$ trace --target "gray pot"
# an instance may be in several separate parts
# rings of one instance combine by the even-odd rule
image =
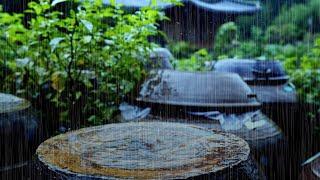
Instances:
[[[0,93],[0,140],[1,146],[0,153],[1,157],[0,166],[0,172],[4,171],[8,171],[25,166],[35,152],[36,147],[39,143],[40,137],[40,124],[38,120],[34,114],[28,101],[9,94],[4,94]]]

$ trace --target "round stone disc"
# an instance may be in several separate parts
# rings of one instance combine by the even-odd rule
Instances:
[[[250,152],[249,146],[243,139],[231,134],[206,130],[196,126],[177,123],[153,122],[138,122],[136,123],[127,123],[113,124],[82,129],[57,136],[50,139],[41,144],[37,150],[37,154],[40,161],[52,171],[63,174],[98,178],[131,179],[178,179],[192,177],[221,171],[229,167],[235,166],[242,162],[247,160]]]
[[[17,111],[24,110],[30,107],[30,102],[24,99],[17,97],[13,95],[9,94],[0,93],[0,113],[6,113],[15,112]]]

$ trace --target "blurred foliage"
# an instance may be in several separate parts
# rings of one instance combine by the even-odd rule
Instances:
[[[239,16],[235,21],[238,26],[240,34],[240,39],[245,39],[250,38],[252,35],[251,27],[258,27],[265,31],[265,30],[269,29],[269,32],[275,34],[276,36],[276,32],[280,32],[280,38],[278,37],[275,39],[280,39],[282,42],[288,40],[291,40],[290,37],[286,37],[286,33],[289,32],[287,36],[292,36],[295,38],[301,38],[303,33],[311,32],[315,33],[320,31],[320,10],[320,0],[292,0],[288,1],[268,0],[261,0],[262,10],[258,13],[252,16]],[[280,42],[271,41],[271,43],[278,43]],[[299,30],[296,32],[289,30]],[[269,36],[271,40],[273,40],[272,36]]]
[[[299,29],[297,25],[290,23],[286,23],[288,24],[283,24],[280,26],[272,25],[267,28],[265,36],[267,42],[270,43],[274,43],[283,44],[292,43],[302,38],[303,33],[301,29]]]
[[[229,22],[224,24],[218,29],[218,30],[215,37],[214,49],[214,53],[219,55],[226,54],[226,53],[231,51],[232,50],[237,46],[238,42],[238,28],[234,22]]]
[[[260,0],[261,6],[261,11],[253,15],[249,15],[239,16],[235,21],[238,26],[240,34],[240,38],[244,39],[250,37],[252,31],[251,30],[252,27],[258,27],[264,30],[271,24],[273,20],[280,12],[282,6],[286,5],[288,6],[296,2],[300,1],[302,0],[288,0],[284,1],[274,0]]]
[[[301,30],[309,31],[313,32],[317,30],[319,30],[320,26],[319,24],[320,20],[320,10],[319,12],[320,6],[320,1],[318,0],[311,0],[306,3],[300,4],[296,4],[292,6],[289,8],[285,6],[282,9],[282,10],[279,15],[275,18],[274,23],[276,25],[279,27],[283,26],[285,24],[290,23],[296,26]]]
[[[287,70],[291,76],[293,81],[297,88],[297,90],[301,100],[308,103],[313,105],[317,108],[315,112],[310,112],[311,117],[316,120],[320,113],[320,37],[318,36],[314,41],[313,47],[308,47],[300,44],[296,46],[296,54],[292,50],[288,52],[285,56],[284,60],[285,66]],[[314,12],[318,13],[318,18],[320,17],[320,13],[319,9],[320,7],[320,3],[318,0],[316,5],[308,8],[318,8]],[[319,138],[320,132],[320,127],[315,127],[315,131]],[[311,1],[311,3],[316,3],[315,1]],[[287,56],[291,53],[291,57]],[[301,24],[302,28],[304,26]]]
[[[206,66],[206,63],[210,63],[212,60],[212,55],[205,49],[200,49],[194,53],[188,58],[178,59],[180,60],[175,60],[173,63],[175,69],[182,71],[200,71],[211,70],[210,66]]]
[[[22,21],[21,19],[21,15],[17,14],[11,15],[4,13],[5,14],[0,13],[0,35],[1,33],[0,42],[0,50],[1,48],[0,55],[0,79],[2,80],[0,88],[1,93],[2,92],[11,92],[9,91],[15,89],[16,84],[12,82],[16,77],[16,71],[17,67],[15,62],[11,61],[11,59],[19,55],[19,50],[15,45],[8,42],[6,37],[11,36],[16,31],[18,34],[21,30],[21,33],[24,33],[25,29],[23,25],[21,25]]]
[[[261,55],[261,49],[259,48],[259,44],[253,41],[248,41],[246,42],[242,42],[240,45],[239,43],[239,47],[234,49],[234,51],[235,57],[248,58],[253,58],[259,56],[260,53]]]
[[[299,87],[298,90],[299,93],[306,102],[314,104],[320,107],[320,100],[319,102],[320,96],[320,37],[315,40],[314,46],[310,52],[304,54],[299,65],[298,66],[295,70],[294,72],[292,69],[291,73],[294,82],[297,87]],[[319,108],[319,112],[320,114],[320,110]]]
[[[175,57],[179,59],[183,58],[187,58],[189,57],[198,50],[196,47],[187,42],[183,41],[178,41],[180,42],[171,42],[168,46],[168,47],[170,51]]]
[[[40,0],[36,2],[30,2],[24,14],[16,14],[0,13],[0,30],[1,34],[0,45],[0,54],[1,78],[6,80],[1,85],[1,90],[17,94],[32,99],[44,99],[53,104],[59,113],[58,119],[65,122],[73,129],[83,126],[94,125],[106,123],[113,118],[119,104],[136,86],[145,75],[143,64],[154,44],[148,42],[148,37],[158,33],[157,22],[166,19],[163,13],[154,8],[147,7],[131,14],[126,13],[118,5],[104,6],[101,0],[52,0]],[[67,3],[71,8],[65,13],[55,10],[55,6],[61,3]],[[23,17],[32,14],[27,28],[21,23]],[[16,87],[11,87],[13,83]]]

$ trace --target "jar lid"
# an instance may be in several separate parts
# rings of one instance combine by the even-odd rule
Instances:
[[[13,95],[9,94],[0,93],[0,113],[7,113],[24,110],[30,107],[30,102],[24,99],[17,97]]]

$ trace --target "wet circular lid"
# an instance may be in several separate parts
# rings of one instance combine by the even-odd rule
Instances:
[[[222,72],[230,72],[239,74],[245,81],[254,80],[267,80],[267,78],[271,80],[278,80],[282,79],[284,80],[288,80],[288,78],[282,65],[279,61],[263,61],[259,60],[241,59],[227,59],[225,60],[221,60],[217,62],[214,66],[215,71]]]
[[[248,144],[240,138],[231,134],[206,130],[196,126],[177,123],[153,122],[137,122],[135,123],[127,123],[113,124],[82,129],[54,137],[41,144],[37,150],[38,159],[50,168],[48,169],[58,172],[71,175],[77,175],[98,178],[133,179],[160,179],[187,178],[220,171],[226,168],[234,166],[248,159],[250,151]]]
[[[17,97],[13,95],[9,94],[0,93],[0,113],[8,113],[17,111],[24,110],[30,107],[30,102],[24,99]]]

